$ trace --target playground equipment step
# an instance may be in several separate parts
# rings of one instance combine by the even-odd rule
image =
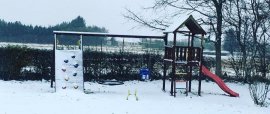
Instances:
[[[187,75],[187,73],[175,73],[175,75]]]
[[[175,80],[175,82],[187,82],[187,80]]]
[[[171,59],[164,59],[164,61],[170,62],[174,61]]]
[[[176,64],[183,64],[184,65],[188,63],[187,61],[175,61]]]
[[[177,89],[187,89],[185,88],[174,88]]]

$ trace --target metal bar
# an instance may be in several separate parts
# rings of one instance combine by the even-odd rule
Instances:
[[[80,44],[82,55],[82,66],[83,74],[82,72],[83,80],[83,92],[85,92],[84,89],[85,91],[85,86],[84,81],[85,83],[84,72],[85,72],[83,62],[84,64],[83,59],[84,61],[83,54],[83,37],[84,36],[80,35]]]
[[[53,53],[52,54],[53,54],[53,65],[51,69],[52,74],[51,74],[50,79],[51,79],[51,85],[50,86],[51,88],[53,88],[53,76],[55,76],[55,46],[56,46],[56,43],[55,42],[53,43]],[[54,39],[56,39],[56,35],[54,35]],[[54,41],[55,41],[55,40]]]
[[[57,50],[57,36],[55,33],[54,38],[54,45],[53,58],[53,69],[52,67],[53,71],[53,75],[52,76],[54,76],[54,80],[53,79],[53,77],[51,77],[51,88],[53,85],[53,81],[55,82],[55,93],[56,91],[56,81],[55,80],[56,76],[55,63],[55,50]]]
[[[152,36],[148,35],[150,36],[144,35],[132,35],[116,34],[105,33],[91,32],[83,32],[67,31],[53,31],[54,34],[59,35],[79,35],[88,36],[92,36],[107,37],[117,37],[132,38],[146,38],[161,39],[165,39],[166,35],[160,36]]]

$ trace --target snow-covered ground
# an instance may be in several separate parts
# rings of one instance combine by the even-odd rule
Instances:
[[[81,91],[71,90],[64,92],[58,92],[54,93],[54,89],[50,88],[50,82],[30,81],[23,82],[15,81],[0,81],[0,114],[177,114],[181,113],[200,114],[269,114],[270,110],[270,107],[261,107],[254,105],[250,97],[247,85],[236,84],[232,83],[227,83],[230,88],[240,94],[239,98],[226,96],[224,92],[213,82],[202,82],[202,96],[197,96],[195,93],[197,90],[197,82],[193,81],[193,86],[192,88],[194,93],[191,93],[187,97],[183,94],[178,93],[177,97],[175,98],[169,95],[169,82],[167,82],[167,92],[161,91],[162,81],[145,82],[133,81],[127,82],[123,85],[115,86],[108,86],[86,82],[85,85],[89,94],[82,93]],[[129,96],[129,100],[126,100],[128,93],[128,89],[133,95],[136,89],[139,100],[137,102],[134,95]]]

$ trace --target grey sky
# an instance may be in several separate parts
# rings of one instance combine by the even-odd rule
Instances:
[[[0,8],[0,19],[4,19],[6,21],[20,21],[24,24],[29,24],[46,26],[58,24],[64,21],[69,21],[73,19],[79,15],[85,18],[87,25],[94,25],[101,26],[107,28],[110,32],[114,33],[133,34],[153,34],[157,33],[150,30],[151,29],[142,28],[130,29],[136,24],[129,22],[123,18],[122,14],[125,13],[125,8],[130,8],[139,11],[140,8],[144,6],[149,6],[154,0],[0,0],[1,7]]]

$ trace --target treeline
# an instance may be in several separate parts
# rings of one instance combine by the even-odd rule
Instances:
[[[53,26],[46,27],[29,25],[22,24],[22,23],[18,21],[14,22],[7,22],[3,20],[0,20],[0,42],[9,42],[28,43],[51,44],[54,40],[53,35],[53,31],[56,30],[76,31],[99,32],[108,32],[105,28],[94,26],[87,26],[84,19],[82,17],[78,16],[78,17],[69,22],[64,22],[60,24]],[[100,42],[106,38],[92,38],[90,39],[85,41],[86,43],[89,42],[89,44],[93,44],[93,42]]]

